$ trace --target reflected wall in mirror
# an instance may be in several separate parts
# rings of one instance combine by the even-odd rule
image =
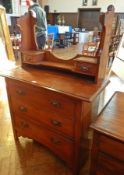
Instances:
[[[4,59],[15,60],[13,51],[12,46],[12,44],[10,38],[9,29],[7,23],[6,16],[6,12],[4,7],[0,5],[0,51],[1,55],[3,58]]]

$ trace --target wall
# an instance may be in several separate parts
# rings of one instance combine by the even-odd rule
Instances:
[[[86,6],[82,6],[82,1],[84,0],[39,0],[42,5],[42,6],[47,5],[49,5],[50,9],[50,12],[54,12],[55,9],[58,12],[77,12],[78,10],[78,8],[97,8],[95,7],[101,8],[101,11],[104,12],[106,11],[108,5],[112,4],[115,5],[116,9],[114,10],[117,12],[124,12],[124,5],[122,5],[122,0],[98,0],[98,2],[97,6],[92,6],[92,0],[88,0],[88,5]]]

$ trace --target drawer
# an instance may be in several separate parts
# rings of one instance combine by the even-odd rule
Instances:
[[[97,74],[98,70],[98,65],[97,64],[93,64],[84,62],[76,62],[75,67],[76,71],[83,74],[95,76]]]
[[[64,118],[53,112],[48,111],[50,110],[45,110],[38,106],[37,105],[37,104],[32,105],[30,104],[26,104],[24,101],[23,103],[19,101],[16,102],[15,100],[13,101],[12,99],[12,107],[14,115],[14,117],[20,118],[24,118],[25,115],[29,117],[28,118],[38,122],[41,122],[47,125],[55,130],[57,130],[64,133],[65,134],[71,137],[74,137],[74,131],[75,121],[73,120],[68,119]]]
[[[35,106],[39,109],[43,109],[51,112],[52,113],[56,113],[60,115],[58,116],[69,118],[74,118],[77,105],[79,101],[75,101],[74,99],[67,96],[63,94],[63,95],[56,92],[50,91],[52,90],[47,90],[43,88],[38,87],[28,84],[18,81],[7,80],[8,87],[10,87],[9,90],[9,95],[11,99],[11,101],[14,101],[15,99],[15,104],[17,100],[27,104],[30,104],[31,106]]]
[[[100,138],[100,143],[99,147],[100,151],[101,151],[108,154],[109,155],[113,157],[122,161],[124,161],[124,143],[120,142],[117,140],[110,138],[112,137],[106,137],[108,136],[101,135]]]
[[[58,135],[51,131],[46,129],[41,125],[38,125],[34,123],[28,121],[30,120],[22,119],[17,119],[16,117],[15,124],[15,129],[16,129],[19,136],[30,137],[28,138],[34,139],[46,146],[56,154],[64,160],[67,161],[68,162],[72,162],[73,158],[74,150],[74,146],[73,142],[59,135]],[[66,156],[66,160],[65,159]]]
[[[100,173],[96,173],[100,175],[101,174],[100,172],[104,173],[106,175],[124,175],[124,162],[121,162],[114,159],[109,156],[106,155],[102,153],[99,153],[98,160],[97,169],[99,170],[96,170]]]
[[[44,54],[40,53],[35,54],[37,53],[36,52],[32,52],[32,54],[30,53],[24,53],[22,54],[23,58],[23,62],[26,63],[38,63],[42,61],[44,57]]]

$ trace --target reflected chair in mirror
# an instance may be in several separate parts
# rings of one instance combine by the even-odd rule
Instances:
[[[60,48],[64,48],[65,46],[65,33],[59,33],[58,36],[58,41],[57,46]]]
[[[47,36],[46,47],[45,45],[45,50],[53,50],[54,46],[54,33],[49,33]]]
[[[79,32],[73,32],[72,35],[72,44],[75,45],[78,43],[79,43]]]
[[[67,47],[71,46],[72,42],[72,33],[70,32],[65,32],[65,46]]]
[[[17,59],[21,57],[20,54],[20,47],[21,39],[21,35],[17,34],[19,35],[11,34],[10,37],[12,44],[13,50],[15,57],[16,59],[17,57]]]

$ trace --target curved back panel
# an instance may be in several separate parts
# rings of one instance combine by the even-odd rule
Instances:
[[[30,13],[29,13],[25,14],[26,15],[20,17],[17,22],[18,25],[20,29],[22,37],[21,44],[21,51],[32,50],[37,50],[37,45],[35,39],[35,28],[36,20],[32,17]]]

